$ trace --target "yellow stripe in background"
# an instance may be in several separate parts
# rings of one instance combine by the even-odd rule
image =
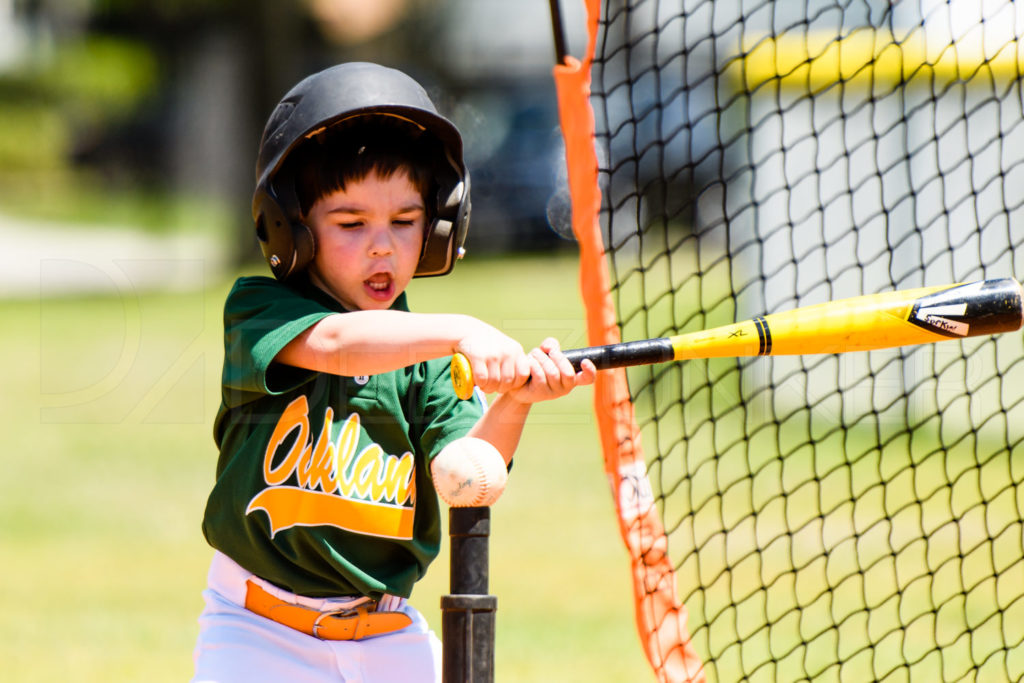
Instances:
[[[927,45],[923,31],[919,30],[899,41],[888,31],[865,28],[856,30],[843,38],[827,32],[794,32],[773,37],[765,37],[749,45],[737,59],[726,66],[726,71],[741,91],[752,92],[769,82],[777,81],[781,87],[806,89],[815,92],[839,83],[871,83],[877,86],[894,86],[904,83],[931,84],[937,88],[958,81],[968,81],[974,78],[1017,79],[1024,70],[1024,56],[1020,42],[1012,39],[999,46],[986,48],[978,36],[970,34],[962,39],[942,45]]]

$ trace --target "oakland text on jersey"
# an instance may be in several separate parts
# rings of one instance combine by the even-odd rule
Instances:
[[[268,441],[263,462],[263,477],[267,487],[254,496],[247,506],[246,515],[260,509],[268,515],[271,535],[294,526],[332,526],[356,533],[398,539],[412,539],[416,497],[414,455],[409,451],[400,456],[387,454],[376,442],[359,449],[361,429],[359,414],[353,413],[348,416],[332,440],[334,413],[331,407],[325,408],[321,429],[314,441],[309,414],[309,404],[306,395],[300,395],[285,407]]]

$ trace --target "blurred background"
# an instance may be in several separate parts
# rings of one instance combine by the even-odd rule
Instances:
[[[473,220],[465,259],[450,277],[414,280],[409,297],[417,311],[462,311],[500,327],[529,347],[551,334],[567,345],[583,345],[585,333],[576,277],[575,244],[553,231],[547,214],[568,218],[557,181],[563,170],[551,71],[554,55],[547,1],[530,0],[0,0],[0,512],[0,681],[188,681],[210,551],[199,527],[216,460],[211,424],[219,402],[223,301],[232,282],[241,274],[270,274],[257,249],[249,213],[257,147],[265,119],[281,96],[304,75],[340,61],[372,60],[403,69],[419,80],[463,133],[473,185]],[[630,576],[592,422],[591,393],[585,390],[535,408],[517,457],[515,477],[493,514],[490,591],[499,597],[497,659],[498,681],[643,680],[650,676],[634,630]],[[439,598],[448,590],[447,545],[414,594],[413,601],[440,632]],[[563,1],[572,47],[578,51],[583,8]]]
[[[0,232],[21,244],[28,232],[57,241],[84,240],[83,250],[97,249],[113,228],[137,232],[130,244],[109,245],[110,250],[206,254],[207,266],[233,267],[258,257],[249,217],[255,155],[263,124],[278,99],[303,76],[339,61],[375,60],[406,71],[426,86],[440,109],[462,129],[473,181],[474,225],[466,247],[476,253],[561,249],[570,246],[551,229],[547,216],[562,161],[551,68],[554,59],[548,6],[540,0],[512,4],[495,0],[199,0],[144,2],[138,0],[0,0]],[[24,256],[0,281],[0,293],[30,287],[80,287],[83,274],[44,273],[43,283],[25,244]],[[138,276],[163,281],[189,276],[158,269]],[[574,3],[566,3],[568,19],[581,15]]]

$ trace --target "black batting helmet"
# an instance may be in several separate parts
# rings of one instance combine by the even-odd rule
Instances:
[[[461,136],[455,126],[439,114],[423,88],[404,72],[376,64],[355,62],[334,66],[307,77],[289,91],[271,114],[262,137],[256,168],[257,181],[252,210],[260,247],[275,277],[283,280],[303,270],[313,258],[316,248],[312,232],[302,221],[294,184],[274,181],[291,151],[302,142],[338,122],[360,116],[385,115],[399,118],[432,135],[440,142],[445,158],[438,160],[436,181],[438,189],[436,206],[430,208],[432,219],[424,235],[423,248],[415,276],[447,275],[461,254],[468,227],[470,209],[469,175],[463,161]]]

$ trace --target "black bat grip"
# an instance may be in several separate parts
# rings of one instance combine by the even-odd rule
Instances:
[[[674,360],[674,352],[670,338],[658,338],[608,345],[565,350],[564,354],[576,370],[579,370],[583,359],[590,359],[598,370],[664,362]]]
[[[589,347],[567,350],[563,352],[574,368],[579,371],[583,359],[590,359],[598,370],[663,362],[674,360],[674,352],[670,338],[658,338],[601,346]],[[472,395],[474,384],[468,358],[457,352],[452,359],[451,370],[452,380],[456,395],[463,400],[467,399]]]

